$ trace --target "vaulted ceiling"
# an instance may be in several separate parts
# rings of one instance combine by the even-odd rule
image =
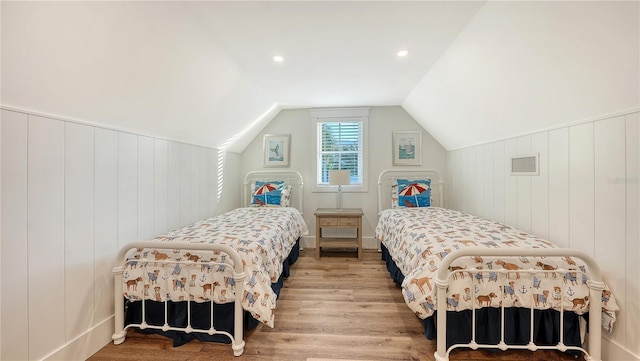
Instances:
[[[281,109],[294,108],[401,105],[448,150],[640,107],[640,26],[638,1],[566,2],[339,1],[225,2],[219,1],[131,2],[2,2],[1,105],[34,111],[172,139],[241,151]],[[396,52],[408,48],[409,54],[401,59]],[[285,58],[279,63],[273,60],[274,54]]]

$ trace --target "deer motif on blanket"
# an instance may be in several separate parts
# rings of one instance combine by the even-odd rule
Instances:
[[[432,277],[423,277],[421,278],[415,278],[410,281],[410,284],[416,284],[421,292],[424,294],[426,293],[424,287],[426,284],[430,292],[431,290],[432,292],[432,286],[430,282],[431,278]]]
[[[552,271],[557,269],[559,267],[554,267],[551,265],[543,263],[539,261],[537,263],[536,261],[536,266],[545,271]],[[555,278],[557,277],[556,272],[551,272],[552,277]],[[545,272],[545,278],[548,277],[549,273],[550,272]]]
[[[478,305],[482,307],[484,303],[485,304],[486,302],[486,306],[490,306],[492,301],[492,298],[497,298],[497,295],[494,293],[492,292],[487,295],[481,295],[477,296],[477,299]]]
[[[587,302],[589,299],[588,295],[583,298],[579,298],[573,299],[571,300],[573,307],[573,309],[582,309],[586,308]]]
[[[498,265],[502,266],[505,270],[512,271],[517,271],[521,270],[521,267],[513,263],[509,263],[504,261],[500,259],[499,259],[494,262]],[[507,278],[510,278],[510,274],[513,273],[516,275],[516,279],[520,279],[520,275],[519,272],[507,272]]]
[[[142,277],[138,277],[135,279],[126,281],[127,289],[129,291],[136,291],[137,289],[137,283],[143,281]]]

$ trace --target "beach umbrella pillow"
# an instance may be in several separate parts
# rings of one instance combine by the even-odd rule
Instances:
[[[284,181],[270,181],[264,182],[260,181],[256,181],[254,189],[252,196],[252,204],[260,206],[273,205],[280,206],[282,194],[282,190],[284,186]]]
[[[397,179],[398,191],[398,207],[429,207],[431,198],[430,189],[431,191],[431,179],[421,180],[413,180]]]

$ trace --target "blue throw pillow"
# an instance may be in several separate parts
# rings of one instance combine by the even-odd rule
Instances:
[[[431,181],[430,179],[422,180],[415,180],[397,179],[398,189],[398,207],[429,207],[431,198],[430,192],[431,186],[430,188]]]
[[[260,206],[273,205],[281,206],[280,205],[282,194],[282,190],[284,186],[284,181],[270,181],[264,182],[260,181],[256,181],[254,190],[252,194],[252,204]]]

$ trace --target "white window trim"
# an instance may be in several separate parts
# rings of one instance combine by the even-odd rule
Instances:
[[[338,187],[329,185],[321,185],[317,184],[318,158],[317,150],[318,128],[318,123],[321,122],[360,121],[362,122],[362,185],[351,185],[342,187],[342,193],[363,192],[368,192],[368,126],[369,108],[323,108],[321,109],[311,109],[311,114],[313,126],[313,133],[316,144],[314,144],[313,164],[314,172],[313,170],[314,181],[311,187],[311,192],[336,192]]]

